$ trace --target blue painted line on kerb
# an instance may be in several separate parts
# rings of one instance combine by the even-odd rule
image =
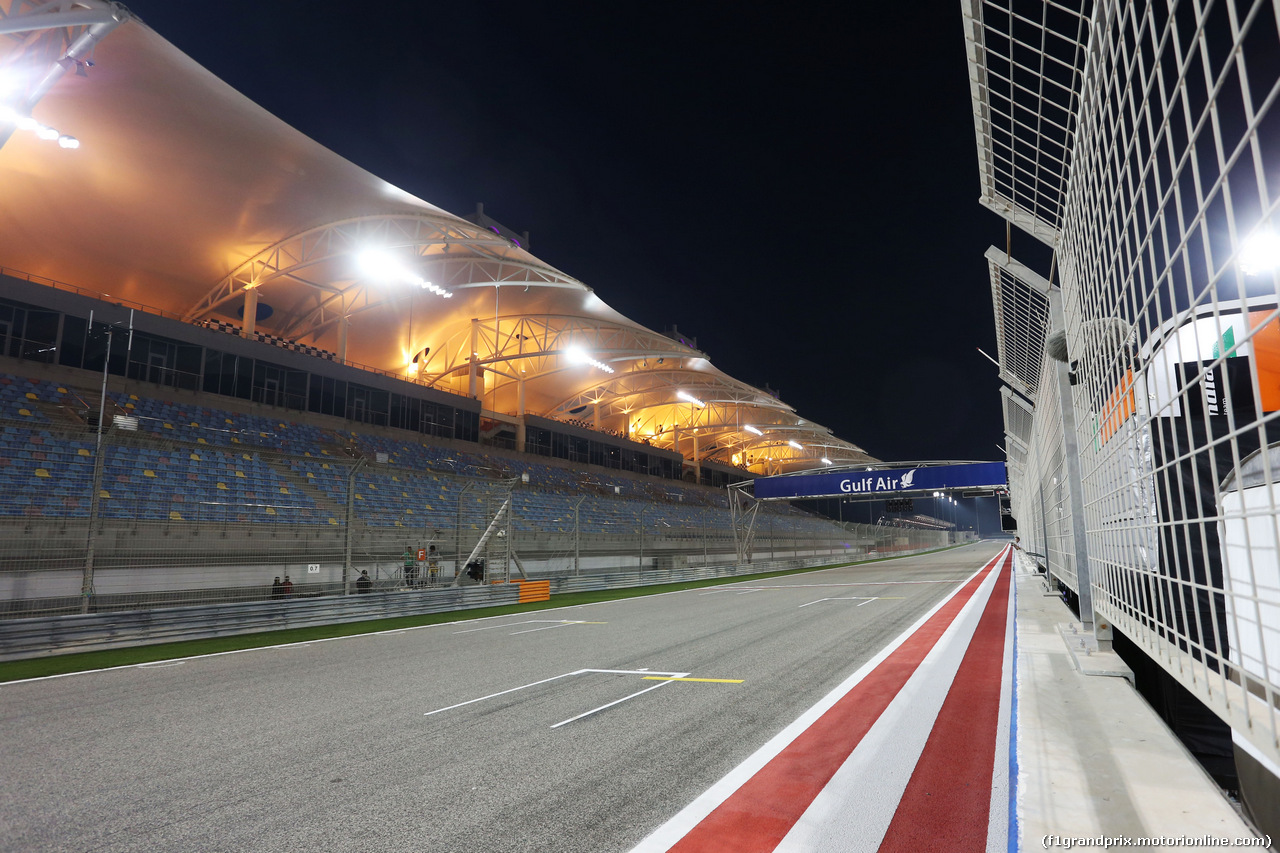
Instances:
[[[1010,713],[1009,762],[1009,776],[1007,846],[1008,853],[1016,853],[1019,849],[1019,826],[1017,810],[1018,770],[1018,693],[1019,689],[1018,676],[1018,656],[1019,652],[1017,610],[1017,560],[1014,556],[1012,570],[1013,576],[1011,585],[1014,620],[1013,632],[1011,708]]]

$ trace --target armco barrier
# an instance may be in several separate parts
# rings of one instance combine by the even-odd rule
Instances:
[[[406,593],[395,592],[284,601],[216,605],[0,621],[0,661],[289,629],[512,604],[518,603],[519,587],[515,584],[452,588]]]
[[[0,620],[0,661],[4,661],[216,637],[470,609],[520,603],[522,583],[475,586],[258,602],[23,619]],[[655,569],[534,579],[534,585],[549,584],[549,594],[636,587],[819,566],[832,562],[830,556],[759,562],[743,567],[727,565],[682,569]]]

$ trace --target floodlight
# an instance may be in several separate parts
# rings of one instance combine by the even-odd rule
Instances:
[[[699,407],[705,407],[705,403],[692,395],[682,390],[677,392],[677,397],[682,400],[693,404]]]
[[[445,298],[451,298],[452,293],[419,276],[386,251],[378,249],[368,249],[357,253],[356,260],[359,268],[366,276],[386,283],[411,283]]]
[[[802,445],[794,440],[789,440],[788,445],[795,449],[799,450],[803,449]]]
[[[1254,233],[1244,241],[1238,256],[1238,262],[1241,270],[1247,275],[1262,275],[1280,268],[1280,237],[1271,228],[1267,227]]]
[[[822,457],[821,462],[826,465],[829,465],[833,464],[831,460],[830,459],[826,457]]]
[[[80,141],[75,137],[67,135],[63,135],[58,138],[58,143],[61,148],[68,149],[76,149],[80,147]]]
[[[36,120],[30,116],[19,116],[16,122],[19,129],[26,131],[36,131],[40,126]]]
[[[398,281],[408,277],[408,272],[398,261],[382,250],[370,249],[361,252],[357,255],[356,259],[361,271],[370,277],[385,281]]]
[[[755,435],[759,436],[763,434],[762,431],[755,427],[750,425],[747,425],[743,428],[747,431]]]
[[[577,364],[589,364],[607,373],[615,373],[614,369],[606,364],[593,358],[580,348],[576,346],[570,346],[565,351],[565,355],[570,362]]]
[[[51,141],[57,139],[60,134],[56,129],[43,125],[39,125],[35,131],[38,138],[47,141]]]

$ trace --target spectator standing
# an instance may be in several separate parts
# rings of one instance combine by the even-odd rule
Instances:
[[[403,557],[404,575],[404,581],[407,587],[413,588],[417,586],[419,569],[418,568],[416,556],[411,547],[406,545],[405,552]]]
[[[435,544],[429,546],[427,557],[427,562],[428,578],[430,585],[435,586],[439,578],[439,557]]]
[[[283,594],[282,589],[282,585],[280,577],[276,576],[273,581],[271,592],[271,600],[277,600],[281,598]]]
[[[361,594],[370,592],[373,586],[372,581],[369,577],[367,570],[362,570],[361,575],[357,580],[356,584],[357,588],[357,592]]]
[[[286,599],[292,598],[293,592],[293,584],[289,576],[285,574],[281,589],[282,597]]]

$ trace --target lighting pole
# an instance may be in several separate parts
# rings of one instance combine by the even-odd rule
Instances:
[[[80,613],[88,613],[94,592],[94,577],[96,538],[95,522],[99,511],[105,461],[102,443],[104,429],[107,380],[112,347],[114,324],[108,324],[107,329],[108,338],[104,362],[95,450],[86,539],[85,562],[83,568]],[[129,320],[129,350],[130,354],[133,334],[133,312],[131,309]],[[92,332],[93,314],[91,310],[88,329]],[[125,374],[127,378],[129,358],[126,354]]]

